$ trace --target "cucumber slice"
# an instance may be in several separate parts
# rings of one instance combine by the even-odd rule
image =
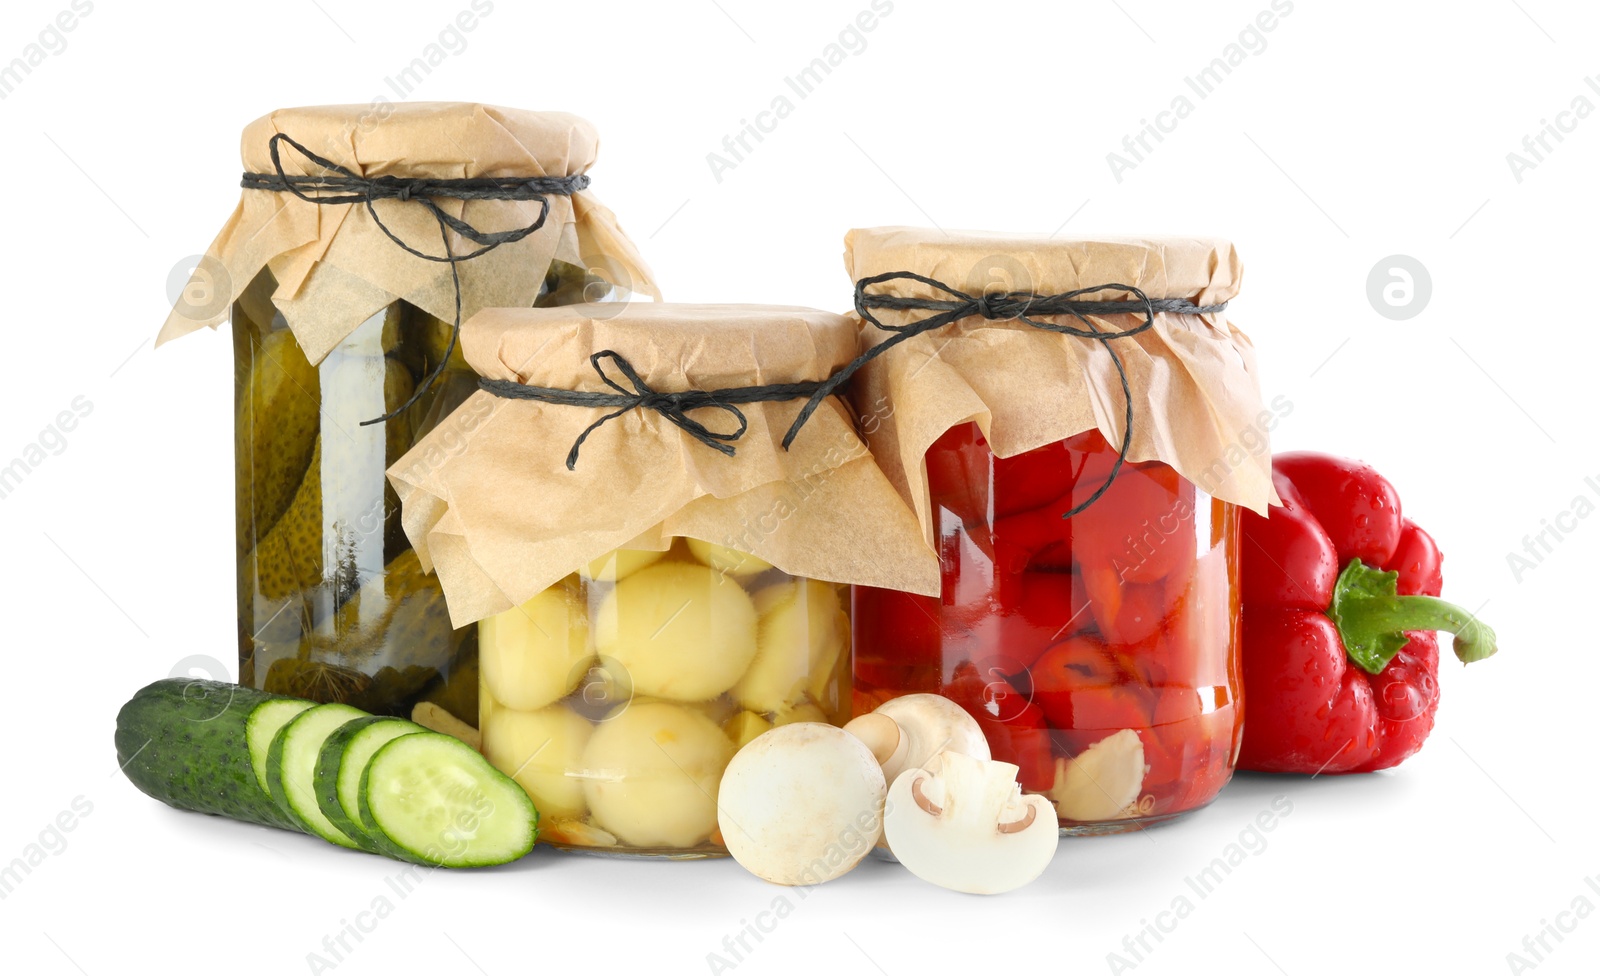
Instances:
[[[322,704],[305,710],[285,724],[274,737],[268,752],[266,771],[269,793],[281,810],[290,816],[301,829],[341,846],[359,849],[359,844],[333,824],[322,812],[316,800],[315,773],[318,759],[325,740],[348,721],[369,716],[365,712],[345,704]]]
[[[320,810],[335,827],[354,840],[364,849],[374,853],[382,853],[359,824],[359,789],[361,776],[373,754],[382,746],[398,737],[424,731],[421,726],[401,719],[385,717],[366,717],[347,722],[326,739],[322,747],[314,776],[314,791]]]
[[[420,864],[447,867],[475,867],[506,863],[526,855],[535,842],[538,814],[527,794],[515,782],[491,766],[481,755],[455,738],[438,733],[420,732],[394,739],[378,748],[367,765],[359,783],[359,810],[363,829],[386,855]]]
[[[264,702],[256,707],[247,718],[245,726],[245,735],[250,762],[262,792],[270,794],[267,777],[267,759],[273,739],[282,727],[302,712],[314,706],[313,702],[296,699],[283,698]]]

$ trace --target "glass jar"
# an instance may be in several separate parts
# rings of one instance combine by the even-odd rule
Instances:
[[[424,571],[401,526],[401,506],[384,472],[478,387],[457,343],[439,379],[401,413],[379,424],[362,423],[400,409],[448,354],[452,326],[401,300],[364,321],[313,366],[271,298],[277,282],[263,269],[231,307],[235,356],[235,439],[240,683],[318,701],[346,702],[372,712],[409,716],[417,701],[432,701],[469,723],[477,720],[476,633],[472,627],[452,629],[438,580]],[[635,298],[586,269],[556,260],[546,276],[536,306]]]
[[[1069,520],[1061,515],[1092,497],[1111,472],[1118,453],[1096,429],[1006,458],[995,457],[976,423],[950,428],[924,455],[942,574],[942,594],[936,598],[858,586],[854,594],[855,708],[858,714],[901,694],[936,691],[962,704],[984,727],[994,758],[1017,764],[1025,791],[1051,795],[1074,757],[1122,729],[1133,729],[1142,744],[1146,773],[1137,799],[1113,817],[1059,821],[1066,833],[1111,833],[1165,821],[1208,804],[1231,777],[1242,729],[1239,657],[1238,507],[1210,497],[1161,462],[1125,463],[1104,495]]]
[[[635,297],[660,298],[649,271],[612,214],[586,189],[599,144],[594,127],[576,116],[465,102],[405,102],[375,112],[364,106],[306,106],[277,109],[247,124],[241,138],[241,197],[179,292],[157,344],[229,322],[235,346],[236,584],[240,682],[244,685],[403,716],[428,699],[468,722],[476,721],[475,629],[454,628],[425,555],[412,551],[387,469],[474,392],[477,380],[452,340],[455,329],[485,309],[601,302],[610,310]]]
[[[541,815],[540,836],[559,847],[603,853],[694,858],[726,853],[717,825],[717,793],[723,770],[737,749],[768,729],[800,720],[841,724],[848,718],[849,627],[847,586],[791,576],[754,556],[696,539],[678,538],[667,551],[617,549],[519,606],[479,622],[481,748],[492,763],[525,787]]]

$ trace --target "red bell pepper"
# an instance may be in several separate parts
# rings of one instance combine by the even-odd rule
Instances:
[[[1394,766],[1417,751],[1431,730],[1438,701],[1438,648],[1430,630],[1454,633],[1454,653],[1464,664],[1482,660],[1497,650],[1494,632],[1463,609],[1439,599],[1442,557],[1432,538],[1403,515],[1393,487],[1366,464],[1314,453],[1288,453],[1273,458],[1273,480],[1283,505],[1265,518],[1246,512],[1243,521],[1243,659],[1245,718],[1240,768],[1272,772],[1307,773],[1365,772]]]

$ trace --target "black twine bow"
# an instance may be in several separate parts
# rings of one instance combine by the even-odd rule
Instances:
[[[627,359],[613,350],[604,350],[589,357],[597,376],[616,393],[582,391],[525,385],[514,381],[480,378],[480,388],[498,397],[595,408],[616,408],[588,425],[575,440],[565,462],[569,471],[575,469],[581,447],[589,435],[605,424],[635,408],[655,411],[703,444],[732,457],[736,452],[731,442],[739,440],[748,429],[748,420],[737,404],[790,400],[812,396],[826,381],[778,384],[710,390],[658,391],[650,387]],[[688,415],[692,411],[709,408],[722,410],[736,420],[738,426],[730,431],[716,431]],[[625,387],[606,372],[605,365],[609,361],[633,388]]]
[[[1035,328],[1099,342],[1107,350],[1117,371],[1125,402],[1123,432],[1117,458],[1105,482],[1087,499],[1062,516],[1069,519],[1094,503],[1110,488],[1130,450],[1134,415],[1132,395],[1124,365],[1111,340],[1132,337],[1153,327],[1156,313],[1199,315],[1224,311],[1227,302],[1199,307],[1184,299],[1151,299],[1140,288],[1120,283],[1108,283],[1047,296],[1022,291],[967,294],[935,279],[904,270],[862,278],[855,285],[854,307],[863,320],[892,335],[867,351],[822,383],[800,412],[782,442],[786,449],[817,406],[867,363],[903,341],[974,315],[990,321],[1014,320]],[[914,281],[950,296],[947,300],[868,292],[870,286],[901,279]],[[1102,331],[1090,317],[1138,313],[1143,321],[1133,328],[1117,331]],[[888,325],[877,318],[872,309],[932,312],[930,316],[901,325]],[[1109,291],[1125,291],[1136,298],[1119,300],[1092,300],[1082,296]],[[1082,323],[1082,327],[1039,320],[1051,316],[1070,316]]]
[[[450,264],[455,306],[450,340],[442,357],[404,404],[382,416],[361,422],[362,426],[385,422],[407,410],[440,379],[458,342],[461,325],[462,293],[458,265],[503,245],[521,240],[542,228],[549,213],[549,194],[570,195],[590,185],[586,174],[555,177],[490,177],[447,179],[383,176],[368,178],[315,153],[282,132],[271,137],[268,148],[275,174],[244,173],[240,184],[243,188],[291,193],[301,200],[318,205],[343,205],[363,203],[376,226],[402,250],[426,261]],[[483,232],[441,208],[435,199],[537,201],[540,206],[538,216],[525,226],[497,232]],[[443,243],[444,255],[430,255],[406,243],[382,221],[374,202],[385,199],[422,204],[437,222]],[[286,174],[279,152],[284,142],[310,162],[337,175],[293,176]],[[459,256],[451,248],[450,230],[480,246]]]

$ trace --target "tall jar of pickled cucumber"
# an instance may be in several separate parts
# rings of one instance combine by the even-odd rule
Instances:
[[[486,757],[527,789],[541,815],[541,836],[560,847],[609,853],[690,858],[725,853],[715,807],[722,771],[737,749],[771,727],[797,722],[843,723],[849,716],[850,585],[938,590],[937,572],[914,516],[869,455],[842,397],[822,398],[785,451],[781,442],[820,383],[856,354],[856,329],[838,314],[790,307],[635,304],[483,311],[466,325],[463,349],[483,387],[390,469],[416,553],[439,574],[455,626],[477,623],[480,643],[481,741]]]
[[[584,191],[597,144],[593,128],[577,117],[456,103],[416,103],[376,108],[345,106],[279,110],[249,125],[243,135],[244,188],[239,206],[202,260],[162,332],[162,341],[228,318],[235,348],[234,444],[239,671],[241,684],[322,701],[346,702],[379,713],[409,714],[416,703],[431,700],[469,723],[477,720],[477,642],[474,628],[452,626],[436,579],[428,575],[402,530],[400,506],[384,472],[477,388],[456,336],[457,317],[490,305],[538,306],[657,297],[647,271],[612,216]]]
[[[895,408],[867,437],[888,474],[916,509],[940,563],[941,591],[937,597],[859,587],[854,594],[854,680],[858,711],[906,693],[937,692],[960,702],[985,730],[995,758],[1017,764],[1023,789],[1051,797],[1065,833],[1115,832],[1163,822],[1208,804],[1232,775],[1241,733],[1238,552],[1240,506],[1262,511],[1272,500],[1267,436],[1281,414],[1260,400],[1249,339],[1223,317],[1241,273],[1232,247],[1224,241],[1179,239],[1063,241],[885,228],[851,232],[848,249],[864,343],[879,353],[853,378],[858,402],[890,402]]]

